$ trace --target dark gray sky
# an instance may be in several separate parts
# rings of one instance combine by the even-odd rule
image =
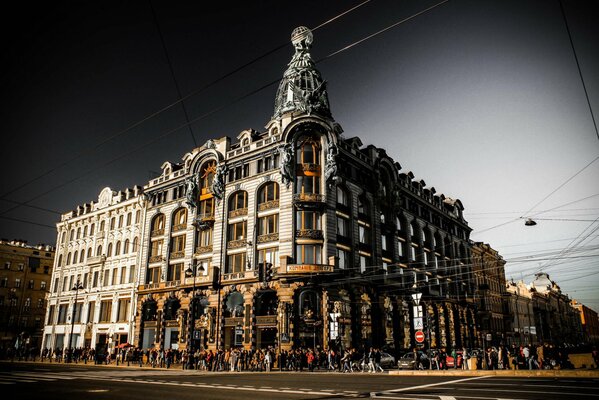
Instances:
[[[558,254],[576,238],[585,236],[599,225],[591,222],[599,216],[599,196],[577,201],[599,193],[599,161],[595,162],[528,214],[576,202],[540,215],[537,226],[529,229],[519,220],[494,229],[486,229],[518,218],[598,156],[599,147],[558,1],[452,1],[319,64],[328,85],[333,116],[344,127],[346,137],[360,136],[364,143],[383,147],[405,168],[445,195],[463,200],[475,240],[488,242],[508,260],[507,276],[528,281],[536,270],[543,267],[563,290],[599,311],[598,232],[593,233],[570,253]],[[189,129],[181,129],[160,140],[162,135],[186,121],[180,105],[172,108],[124,135],[98,146],[109,137],[178,99],[149,1],[91,3],[77,2],[24,6],[3,14],[2,33],[5,43],[2,58],[0,126],[4,169],[1,180],[0,195],[11,192],[5,199],[30,202],[35,206],[63,212],[95,199],[105,185],[117,190],[146,183],[152,171],[159,171],[163,160],[177,161],[194,146]],[[362,1],[263,1],[206,5],[201,2],[152,1],[180,90],[185,95],[281,44],[289,43],[290,32],[298,25],[314,27]],[[190,125],[197,144],[226,135],[234,137],[245,128],[262,129],[272,114],[276,85],[229,106],[232,101],[282,76],[293,51],[290,44],[184,103],[192,119],[223,106],[227,107]],[[373,1],[317,30],[312,54],[316,60],[436,3],[429,1]],[[564,6],[594,112],[599,115],[599,34],[597,2],[565,0]],[[0,238],[24,238],[31,243],[55,241],[55,229],[0,218]],[[22,206],[3,216],[53,226],[58,215]],[[16,187],[52,169],[42,180],[13,192]],[[55,168],[83,151],[84,155],[65,167]],[[2,199],[0,213],[15,206]]]

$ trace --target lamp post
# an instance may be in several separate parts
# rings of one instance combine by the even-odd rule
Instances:
[[[188,268],[184,271],[187,278],[193,275],[193,280],[192,293],[190,303],[190,322],[191,326],[190,335],[188,354],[189,366],[193,365],[192,356],[193,358],[194,351],[193,347],[195,330],[195,304],[196,278],[198,268],[196,262],[194,262],[189,264]],[[199,270],[203,272],[205,269],[201,263]]]
[[[71,290],[75,290],[75,296],[71,318],[71,333],[69,337],[69,344],[68,349],[69,353],[69,357],[67,358],[68,362],[72,362],[73,356],[72,342],[74,331],[75,318],[77,306],[78,291],[84,289],[82,284],[78,279],[75,284]]]

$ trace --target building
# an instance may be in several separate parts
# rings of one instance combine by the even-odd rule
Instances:
[[[582,327],[583,337],[584,342],[595,345],[599,344],[599,320],[597,312],[589,308],[575,300],[571,300],[572,307],[578,310],[580,317]]]
[[[31,246],[22,241],[14,241],[0,240],[0,347],[6,349],[10,347],[22,350],[39,349],[41,345],[42,331],[46,309],[46,298],[50,285],[55,252],[53,247],[45,245]]]
[[[511,320],[507,327],[512,327],[507,332],[507,345],[522,345],[538,343],[537,336],[537,327],[535,324],[535,314],[533,308],[532,293],[528,286],[521,280],[517,282],[511,280],[506,284],[508,312]]]
[[[48,299],[48,309],[44,331],[44,347],[50,349],[89,347],[104,352],[107,348],[131,341],[133,330],[135,295],[140,238],[145,202],[140,186],[117,192],[105,187],[100,193],[97,201],[79,206],[76,210],[63,214],[57,226],[57,247],[51,289]]]
[[[479,337],[475,320],[473,275],[470,267],[469,232],[461,202],[435,192],[410,172],[405,172],[384,150],[371,145],[364,147],[358,137],[346,139],[330,111],[326,85],[309,54],[313,34],[305,27],[295,29],[291,37],[295,52],[276,93],[274,114],[262,132],[249,129],[240,133],[234,142],[227,137],[212,140],[184,155],[180,163],[164,162],[161,175],[143,187],[148,200],[142,231],[135,343],[142,347],[184,348],[275,347],[286,349],[296,346],[344,347],[383,346],[398,349],[415,347],[414,334],[426,320],[429,345],[446,348],[476,345]],[[411,294],[421,293],[426,317],[414,315]]]
[[[473,273],[475,277],[476,284],[477,314],[481,332],[485,336],[485,340],[490,339],[488,344],[498,345],[505,342],[507,332],[511,331],[511,327],[510,322],[511,318],[506,299],[505,261],[490,245],[480,242],[473,242],[471,245],[472,263]]]

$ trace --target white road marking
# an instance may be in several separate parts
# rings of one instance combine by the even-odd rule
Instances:
[[[555,394],[573,396],[586,396],[599,397],[599,394],[580,393],[570,392],[565,393],[565,392],[538,391],[528,390],[524,390],[520,392],[523,394],[534,393]],[[496,389],[474,388],[464,388],[459,390],[480,391],[506,392],[513,392],[513,389]],[[577,388],[572,388],[575,389]]]
[[[452,396],[439,396],[439,400],[456,400],[456,398]]]
[[[398,393],[412,390],[431,387],[440,386],[458,383],[467,381],[481,379],[490,378],[493,376],[479,376],[477,377],[467,378],[455,380],[441,382],[435,383],[408,387],[383,391],[379,392],[371,392],[369,397],[377,397],[382,394],[382,395],[387,394]]]

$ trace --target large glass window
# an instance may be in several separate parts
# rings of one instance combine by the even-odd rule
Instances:
[[[279,199],[279,185],[275,182],[269,182],[261,187],[258,198],[259,198],[259,205],[270,201],[274,201]]]
[[[347,219],[343,217],[338,215],[337,218],[337,234],[341,236],[348,237],[350,237],[350,221]]]
[[[130,309],[131,301],[128,297],[124,299],[119,299],[118,306],[118,315],[117,322],[124,322],[128,320],[128,317]]]
[[[185,235],[181,235],[173,237],[172,240],[171,252],[185,252],[186,235],[184,234]]]
[[[270,263],[274,266],[278,266],[279,264],[279,252],[278,247],[272,247],[274,248],[270,248],[258,250],[258,263]]]
[[[156,234],[160,234],[160,231],[163,231],[164,227],[164,223],[165,219],[164,214],[157,214],[152,221],[151,233]]]
[[[259,218],[258,223],[258,235],[263,235],[275,233],[278,233],[278,214],[271,215]]]
[[[160,272],[161,268],[159,267],[150,267],[152,268],[148,268],[146,276],[146,283],[148,284],[159,283],[160,281]]]
[[[247,221],[243,221],[241,222],[236,223],[232,224],[229,224],[229,230],[228,228],[229,237],[229,241],[240,240],[242,240],[246,238],[247,225]]]
[[[178,230],[183,229],[186,227],[187,221],[187,209],[185,208],[179,208],[175,213],[173,219],[173,230]]]
[[[321,230],[321,220],[319,212],[311,211],[296,211],[296,225],[297,229],[306,229]]]
[[[361,243],[366,244],[370,244],[371,242],[371,232],[370,228],[364,225],[359,225],[359,239]]]
[[[230,198],[229,207],[229,211],[234,211],[247,208],[247,201],[248,197],[246,191],[238,191],[233,194]]]
[[[303,176],[301,175],[297,177],[296,193],[309,194],[320,194],[320,176]]]
[[[338,267],[341,269],[349,269],[350,267],[350,253],[344,249],[338,248],[337,247]]]
[[[339,186],[337,186],[337,203],[344,206],[349,207],[350,203],[350,200],[348,192],[346,190]]]
[[[183,268],[183,264],[182,263],[179,263],[175,264],[169,265],[167,273],[167,280],[170,281],[174,281],[181,280],[182,278]]]
[[[99,322],[111,322],[112,304],[112,300],[102,300],[100,306],[100,318]]]
[[[157,240],[151,242],[151,246],[150,257],[153,257],[162,255],[163,241],[164,240]]]
[[[320,143],[312,138],[307,138],[300,143],[297,150],[297,162],[304,164],[320,164]]]
[[[212,245],[213,229],[211,228],[207,228],[209,229],[201,230],[199,233],[199,246],[203,247]]]
[[[296,244],[296,264],[322,264],[322,245],[306,244]]]
[[[238,273],[244,271],[246,267],[246,253],[239,253],[237,254],[229,255],[228,258],[227,269],[226,273]]]

